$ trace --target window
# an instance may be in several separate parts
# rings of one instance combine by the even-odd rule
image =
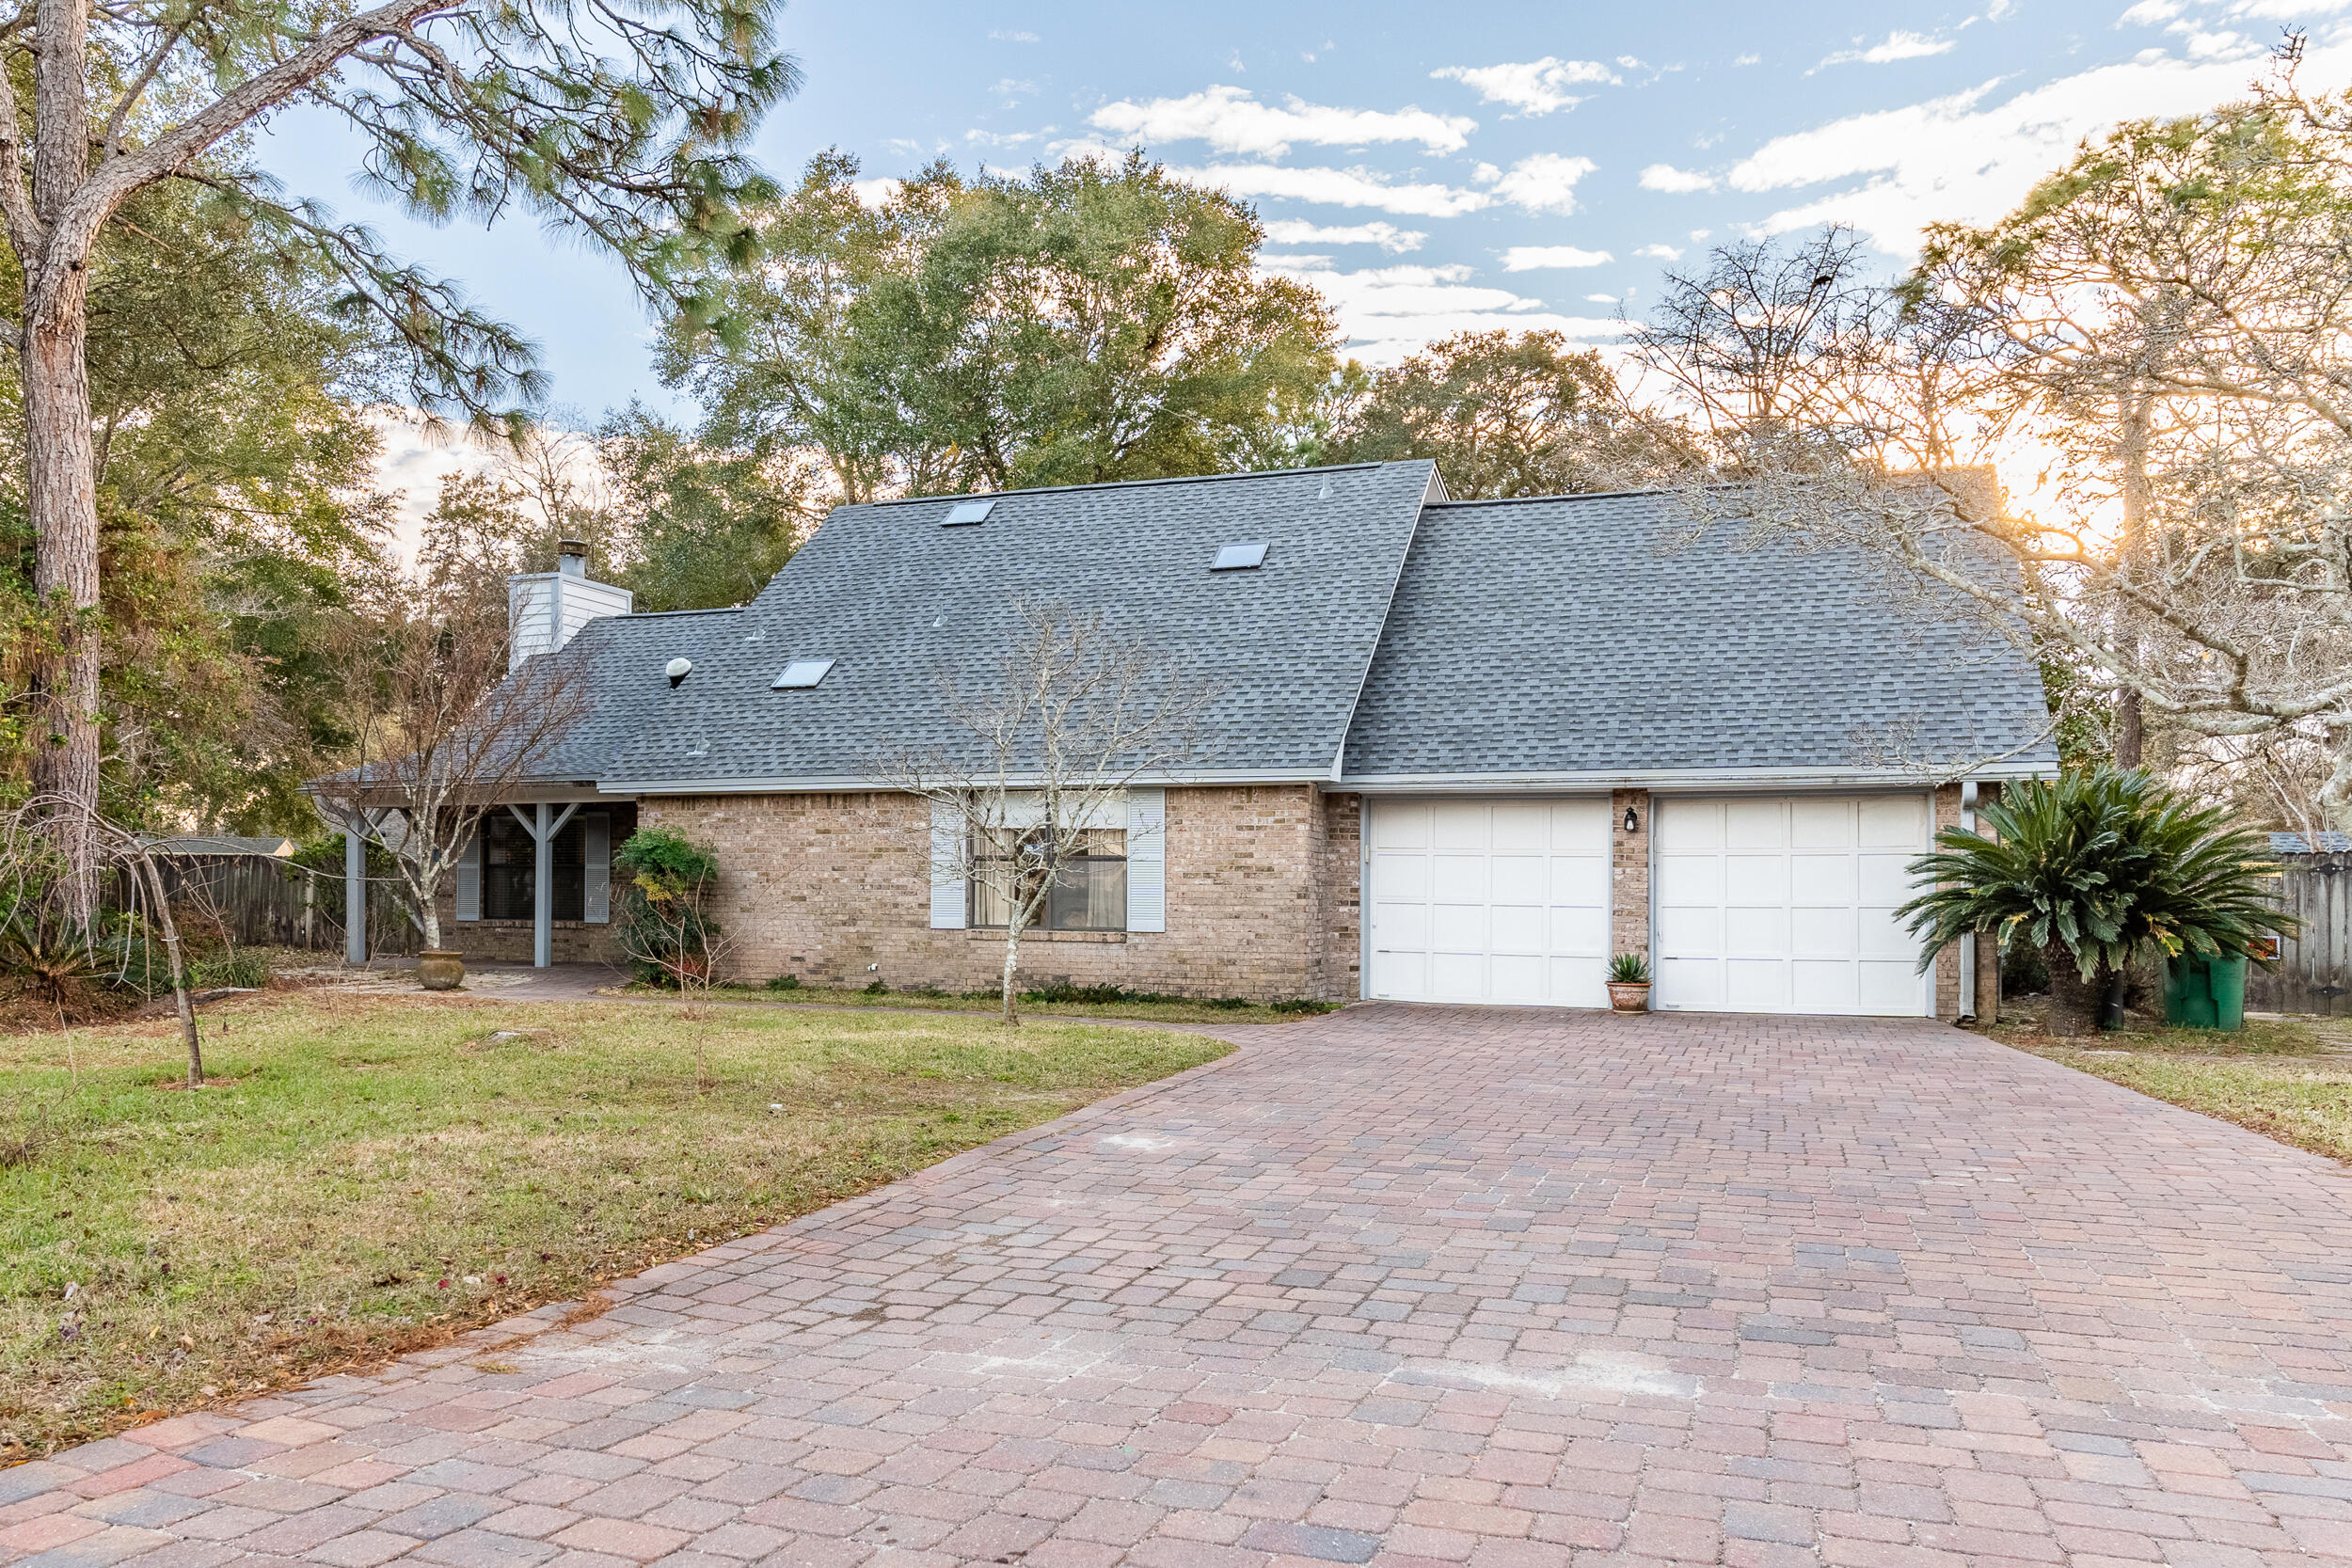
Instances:
[[[945,519],[944,526],[954,527],[976,525],[985,521],[995,504],[993,499],[960,502],[951,507]]]
[[[483,816],[481,832],[483,838],[481,915],[485,920],[534,920],[535,844],[531,834],[503,805]],[[584,832],[591,815],[608,818],[607,854],[615,851],[636,827],[636,807],[632,805],[577,810],[554,837],[551,856],[552,920],[580,921],[585,918],[586,864]]]
[[[835,662],[830,658],[816,659],[798,659],[790,661],[771,684],[771,689],[800,689],[817,688]]]
[[[1127,881],[1126,835],[1123,830],[1088,830],[1063,862],[1031,927],[1052,930],[1122,930],[1126,929]],[[1047,851],[1047,841],[1041,836],[1003,830],[988,851],[980,855],[970,888],[972,927],[1005,928],[1010,922],[1009,895],[1017,891],[1025,904],[1045,873],[1041,863]],[[1017,877],[1018,888],[1008,886]]]
[[[1247,542],[1225,545],[1218,549],[1210,568],[1213,572],[1220,572],[1259,569],[1263,564],[1269,546],[1266,542]]]

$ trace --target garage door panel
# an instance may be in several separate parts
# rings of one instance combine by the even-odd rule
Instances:
[[[1726,849],[1781,849],[1787,846],[1786,803],[1776,800],[1743,800],[1727,801],[1724,805],[1724,846]]]
[[[1489,1001],[1523,1005],[1539,1004],[1547,1000],[1545,984],[1548,960],[1540,955],[1516,955],[1497,953],[1489,959]]]
[[[1554,907],[1547,911],[1550,928],[1548,950],[1560,955],[1605,956],[1609,939],[1609,911],[1601,909]]]
[[[1375,853],[1373,869],[1373,880],[1375,898],[1391,898],[1402,900],[1425,900],[1429,895],[1430,861],[1426,854],[1390,853]]]
[[[1550,847],[1549,812],[1544,802],[1501,802],[1492,807],[1491,847],[1496,850],[1544,850]]]
[[[1549,857],[1541,854],[1499,854],[1490,862],[1490,896],[1495,903],[1537,905],[1547,901],[1549,878]]]
[[[1851,906],[1825,908],[1800,908],[1790,911],[1790,952],[1798,958],[1833,958],[1850,959],[1859,956],[1856,911]]]
[[[1427,805],[1416,802],[1399,802],[1394,804],[1383,803],[1373,815],[1373,845],[1375,850],[1394,848],[1424,850],[1430,847],[1430,815]]]
[[[1432,821],[1432,845],[1438,849],[1469,849],[1484,853],[1490,846],[1489,809],[1483,804],[1453,801],[1438,801],[1429,806]]]
[[[1917,1012],[1924,978],[1916,970],[1915,960],[1889,961],[1866,959],[1857,965],[1860,1011],[1874,1013]]]
[[[1720,908],[1695,907],[1662,908],[1657,911],[1656,920],[1661,953],[1705,957],[1719,953],[1723,947],[1723,912]]]
[[[1484,1000],[1486,961],[1484,954],[1438,952],[1430,957],[1430,993],[1436,1000],[1475,1002]]]
[[[1724,859],[1724,900],[1732,906],[1756,905],[1786,906],[1788,896],[1788,866],[1785,857],[1733,853]]]
[[[1779,1011],[1791,1010],[1788,965],[1779,959],[1725,958],[1724,963],[1726,1008],[1739,1011]]]
[[[1790,965],[1791,1001],[1795,1011],[1816,1013],[1847,1013],[1854,1011],[1856,992],[1852,962],[1799,958]]]
[[[1796,853],[1789,862],[1789,895],[1791,903],[1812,905],[1851,905],[1857,901],[1858,879],[1854,858],[1850,854]]]
[[[1789,844],[1795,848],[1851,848],[1854,843],[1855,815],[1853,804],[1851,800],[1798,798],[1789,802]]]
[[[1866,848],[1899,848],[1915,852],[1925,847],[1924,801],[1915,797],[1866,798],[1857,803],[1859,844]]]
[[[1717,800],[1661,800],[1657,805],[1657,1002],[1661,1007],[1915,1015],[1927,1010],[1927,987],[1915,971],[1918,943],[1892,914],[1913,893],[1909,866],[1927,847],[1929,814],[1923,795],[1894,797],[1748,797]]]
[[[1438,902],[1484,902],[1488,893],[1487,861],[1485,856],[1442,852],[1431,857],[1431,897]]]
[[[1716,852],[1723,848],[1723,816],[1720,802],[1677,802],[1672,812],[1654,815],[1652,823],[1660,851]]]
[[[1600,978],[1608,940],[1610,816],[1607,801],[1464,799],[1370,803],[1372,958],[1369,987],[1375,996],[1418,1000],[1596,1006],[1606,1004]]]
[[[1658,897],[1661,906],[1718,905],[1723,897],[1723,863],[1720,857],[1678,853],[1661,856],[1657,869],[1659,885]]]
[[[1518,906],[1498,904],[1488,908],[1488,948],[1495,953],[1541,955],[1548,951],[1550,924],[1548,910],[1540,905]]]

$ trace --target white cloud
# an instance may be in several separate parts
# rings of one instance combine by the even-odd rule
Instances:
[[[1613,259],[1610,252],[1562,246],[1512,246],[1505,250],[1502,260],[1505,272],[1518,272],[1541,269],[1569,269],[1589,267],[1610,263]]]
[[[1495,198],[1485,193],[1431,183],[1391,183],[1375,170],[1320,167],[1284,167],[1263,165],[1215,165],[1206,166],[1170,169],[1170,174],[1186,182],[1224,189],[1240,197],[1295,200],[1347,207],[1369,207],[1398,214],[1437,218],[1455,216],[1491,207]]]
[[[1530,211],[1572,214],[1579,209],[1572,191],[1581,178],[1598,166],[1588,158],[1542,152],[1522,160],[1493,183],[1494,195]]]
[[[1687,194],[1713,190],[1718,182],[1714,177],[1703,173],[1683,170],[1663,163],[1646,166],[1640,173],[1639,184],[1645,189],[1675,194]]]
[[[1808,131],[1774,138],[1730,169],[1727,182],[1742,192],[1766,192],[1843,181],[1860,182],[1774,214],[1756,228],[1760,232],[1783,232],[1828,221],[1851,222],[1889,254],[1909,254],[1925,224],[1937,221],[1987,223],[2005,214],[2043,176],[2065,163],[2078,143],[2124,119],[2194,114],[2245,95],[2246,71],[2242,62],[2190,63],[2152,51],[2132,61],[2096,68],[1991,103],[1997,81],[1906,107],[1849,117]],[[2306,86],[2331,89],[2352,75],[2352,45],[2312,49],[2301,71]]]
[[[1677,261],[1683,255],[1683,249],[1661,243],[1640,246],[1631,253],[1637,257],[1665,261]]]
[[[862,205],[870,208],[878,208],[897,197],[903,187],[902,182],[894,178],[876,178],[852,182],[850,188]]]
[[[1432,152],[1460,151],[1477,122],[1463,117],[1438,115],[1409,106],[1393,112],[1345,108],[1308,103],[1293,96],[1280,107],[1258,102],[1249,90],[1219,84],[1185,97],[1114,102],[1095,111],[1089,121],[1099,130],[1120,137],[1149,143],[1202,139],[1221,152],[1279,158],[1295,143],[1349,147],[1382,143],[1413,143]]]
[[[1747,67],[1760,64],[1762,60],[1760,54],[1753,53],[1744,53],[1734,59],[1733,63],[1734,67]]]
[[[1615,305],[1619,303],[1618,296],[1605,293],[1594,293],[1583,296],[1586,302],[1606,305]]]
[[[1479,91],[1483,102],[1505,103],[1528,115],[1541,115],[1575,105],[1583,100],[1566,89],[1577,85],[1613,85],[1621,79],[1608,67],[1596,61],[1562,60],[1549,55],[1534,61],[1474,68],[1455,66],[1441,68],[1430,73],[1434,79],[1454,79]]]
[[[1440,266],[1401,265],[1349,272],[1334,271],[1312,258],[1264,258],[1266,268],[1311,284],[1331,302],[1348,337],[1348,353],[1374,365],[1392,364],[1433,341],[1459,332],[1478,330],[1553,330],[1579,341],[1614,338],[1624,331],[1620,323],[1605,318],[1568,317],[1546,310],[1543,301],[1470,282],[1471,268],[1459,264]]]
[[[1382,220],[1351,226],[1320,226],[1307,220],[1277,219],[1263,222],[1267,239],[1280,245],[1328,244],[1373,244],[1390,252],[1406,252],[1419,249],[1428,237],[1425,231],[1400,229]]]
[[[990,40],[1031,44],[1041,41],[1040,35],[1030,31],[1008,30],[992,30],[988,35]]]
[[[1891,32],[1884,40],[1875,45],[1836,52],[1824,57],[1814,69],[1852,63],[1883,64],[1941,55],[1954,49],[1957,40],[1937,39],[1915,32],[1898,30]]]

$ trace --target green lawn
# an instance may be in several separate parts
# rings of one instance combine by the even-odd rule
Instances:
[[[253,997],[207,1013],[209,1088],[174,1088],[183,1059],[168,1022],[0,1038],[0,1463],[99,1434],[131,1421],[414,1348],[832,1202],[1125,1087],[1217,1057],[1231,1048],[1200,1036],[1058,1021],[1006,1032],[989,1019],[738,1008],[685,1009],[306,993]]]
[[[2043,1036],[2034,1026],[2004,1023],[1992,1031],[1995,1038],[2177,1105],[2233,1122],[2289,1144],[2352,1164],[2352,1056],[2328,1053],[2352,1042],[2341,1027],[2315,1021],[2249,1020],[2242,1031],[2229,1033],[2147,1026],[2071,1040]]]

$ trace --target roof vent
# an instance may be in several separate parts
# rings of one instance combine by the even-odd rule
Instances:
[[[943,526],[951,527],[975,525],[983,522],[990,515],[995,503],[993,499],[961,501],[951,507],[944,520]]]
[[[1263,562],[1268,547],[1266,541],[1228,544],[1220,547],[1210,568],[1214,572],[1258,569]]]
[[[670,687],[675,689],[681,684],[692,669],[691,661],[684,657],[678,657],[667,661],[664,672]]]
[[[831,658],[799,659],[789,662],[771,684],[771,689],[803,689],[817,688],[836,661]]]

